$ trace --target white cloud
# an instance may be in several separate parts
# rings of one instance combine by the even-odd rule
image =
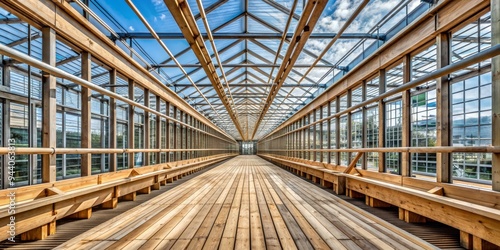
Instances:
[[[157,17],[154,17],[154,22],[157,22]]]
[[[152,0],[150,1],[154,4],[153,5],[157,6],[162,4],[163,2],[163,0]]]
[[[160,19],[163,20],[166,18],[166,15],[162,13],[160,16]]]
[[[133,26],[129,26],[129,30],[134,31],[135,30]]]

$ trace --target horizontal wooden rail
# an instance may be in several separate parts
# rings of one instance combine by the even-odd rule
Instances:
[[[397,152],[420,153],[446,153],[461,152],[484,153],[500,153],[500,147],[496,146],[456,146],[439,146],[435,147],[394,147],[384,148],[386,147],[378,148],[360,148],[338,149],[279,149],[275,150],[271,149],[263,149],[259,152]]]
[[[17,155],[43,154],[53,155],[64,154],[109,154],[130,153],[153,152],[181,152],[204,151],[233,151],[230,149],[216,149],[218,148],[210,149],[120,149],[98,148],[29,148],[17,147],[13,148],[5,147],[0,147],[0,155],[5,154],[15,153]]]

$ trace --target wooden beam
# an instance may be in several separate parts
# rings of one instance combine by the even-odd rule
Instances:
[[[91,131],[91,96],[92,92],[89,88],[83,87],[81,89],[81,119],[82,123],[81,132],[81,148],[91,148],[92,144]],[[82,52],[81,57],[82,79],[86,80],[91,81],[92,73],[91,54],[88,52]],[[91,154],[87,153],[81,155],[81,176],[90,176],[92,173],[92,167]]]
[[[56,101],[56,77],[46,73],[42,73],[42,135],[42,146],[55,148],[56,146]],[[49,27],[42,27],[42,59],[44,62],[54,66],[56,62],[56,34],[54,30]],[[47,183],[51,183],[56,181],[56,155],[42,155],[42,182]]]
[[[143,144],[145,149],[150,149],[150,117],[149,112],[144,111],[144,118],[143,133],[144,137],[143,140]],[[144,103],[145,106],[150,107],[150,93],[148,89],[144,89],[143,95]],[[148,152],[144,152],[143,155],[143,162],[144,166],[146,166],[150,165],[150,155]]]
[[[347,89],[359,84],[359,82],[370,77],[379,70],[388,67],[399,60],[407,54],[435,38],[437,34],[444,32],[465,21],[489,5],[490,0],[478,0],[464,1],[440,1],[429,10],[426,15],[421,16],[398,34],[379,48],[378,52],[371,55],[350,71],[337,82],[279,126],[265,137],[268,137],[300,118],[315,108],[322,105],[342,93]]]
[[[170,140],[171,136],[172,136],[170,131],[171,127],[171,122],[168,120],[166,120],[166,148],[169,149],[170,149]],[[170,103],[168,102],[166,102],[166,115],[170,115]],[[170,152],[167,152],[166,159],[167,162],[169,162],[172,160],[171,157]]]
[[[492,58],[492,71],[491,69],[492,75],[492,146],[500,146],[500,56],[495,56],[497,57]],[[500,3],[496,0],[491,0],[491,13],[492,45],[500,44]],[[492,156],[492,189],[496,191],[500,191],[500,153],[494,153]]]
[[[436,146],[450,146],[451,129],[450,114],[450,90],[449,92],[450,85],[448,75],[436,79],[436,94],[437,100],[436,107],[437,117],[436,115],[437,129],[437,141]],[[449,32],[444,32],[437,35],[436,39],[437,47],[437,69],[450,65],[450,55],[449,51],[451,46],[449,40]],[[447,153],[437,153],[436,172],[437,182],[442,182],[449,183],[452,181],[451,160],[451,154]]]
[[[407,90],[402,93],[402,147],[411,147],[411,103],[410,90]],[[403,176],[411,176],[411,154],[407,152],[403,152],[401,155],[401,165],[400,174]],[[411,81],[411,59],[410,55],[405,55],[403,62],[403,82],[405,83]]]
[[[378,124],[379,128],[378,129],[378,147],[385,147],[385,136],[386,116],[385,103],[382,99],[378,103],[378,120],[379,118]],[[379,94],[385,93],[386,89],[386,70],[382,68],[379,72]],[[378,171],[382,173],[386,171],[386,167],[385,154],[384,152],[378,152],[379,162],[379,167]]]
[[[156,143],[155,147],[158,149],[161,149],[162,147],[162,126],[162,118],[157,116],[156,119],[156,126],[155,133]],[[156,109],[158,112],[162,112],[161,111],[162,102],[163,102],[159,96],[156,96]],[[155,164],[162,163],[161,158],[161,152],[157,152],[156,155]]]
[[[328,1],[318,0],[316,1],[308,1],[303,10],[300,20],[298,20],[294,34],[289,45],[282,63],[276,75],[275,84],[270,88],[269,93],[257,120],[250,140],[254,138],[259,128],[261,122],[269,109],[275,98],[278,94],[281,87],[283,85],[302,51],[306,43],[322,13]],[[309,111],[315,110],[313,109]]]
[[[71,43],[76,47],[89,52],[97,59],[111,68],[116,68],[120,74],[129,79],[133,80],[145,88],[150,89],[152,93],[159,95],[165,100],[178,107],[182,110],[193,115],[215,130],[232,139],[233,138],[212,123],[212,122],[189,105],[186,101],[181,98],[133,58],[131,57],[111,40],[88,20],[83,17],[80,12],[71,6],[71,4],[65,1],[35,0],[29,0],[25,1],[1,1],[0,6],[21,19],[39,29],[43,26],[48,26],[54,29],[59,37]]]
[[[235,126],[243,140],[246,138],[244,134],[236,113],[237,112],[233,107],[231,98],[226,94],[226,90],[219,78],[217,71],[213,64],[211,56],[206,47],[202,36],[192,12],[187,1],[180,0],[170,1],[164,0],[165,3],[189,44],[195,55],[199,61],[218,96],[224,105]]]
[[[135,146],[135,127],[134,118],[135,114],[134,110],[134,106],[130,105],[129,104],[128,121],[128,148],[133,149]],[[135,97],[135,88],[134,90],[135,83],[133,80],[129,79],[128,86],[128,95],[129,99],[134,100],[135,100],[134,95]],[[134,153],[129,153],[128,156],[128,167],[130,168],[134,168],[135,164],[135,157]]]
[[[178,141],[177,139],[179,135],[178,136],[178,131],[177,126],[178,128],[177,122],[172,123],[173,127],[173,148],[175,149],[179,148]],[[173,109],[173,118],[175,119],[179,119],[179,117],[177,117],[177,107],[174,106]],[[177,161],[179,160],[177,151],[172,154],[173,158],[173,159],[170,160]]]
[[[355,168],[357,163],[362,156],[363,156],[364,152],[358,152],[355,157],[351,162],[348,167],[344,170],[344,173],[348,174]]]
[[[116,99],[110,97],[109,102],[110,115],[109,122],[109,132],[110,148],[117,148],[117,110]],[[109,71],[110,83],[110,91],[116,92],[116,86],[117,70],[113,69]],[[115,153],[110,154],[110,159],[109,172],[115,172],[117,169],[117,154]]]

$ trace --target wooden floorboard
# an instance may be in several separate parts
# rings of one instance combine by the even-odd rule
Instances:
[[[432,247],[421,240],[402,237],[402,230],[389,227],[383,222],[378,222],[364,213],[355,212],[353,205],[346,202],[313,184],[302,180],[298,177],[256,156],[239,156],[205,172],[147,201],[95,226],[59,245],[57,249],[229,249],[419,249]]]

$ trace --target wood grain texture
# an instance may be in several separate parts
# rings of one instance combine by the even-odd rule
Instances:
[[[301,180],[292,174],[256,156],[239,156],[216,167],[126,212],[87,231],[59,246],[58,249],[246,249],[308,249],[312,248],[331,249],[413,249],[432,248],[432,246],[416,238],[410,240],[401,236],[401,232],[386,228],[384,224],[358,213],[346,203],[324,190],[312,184]]]

